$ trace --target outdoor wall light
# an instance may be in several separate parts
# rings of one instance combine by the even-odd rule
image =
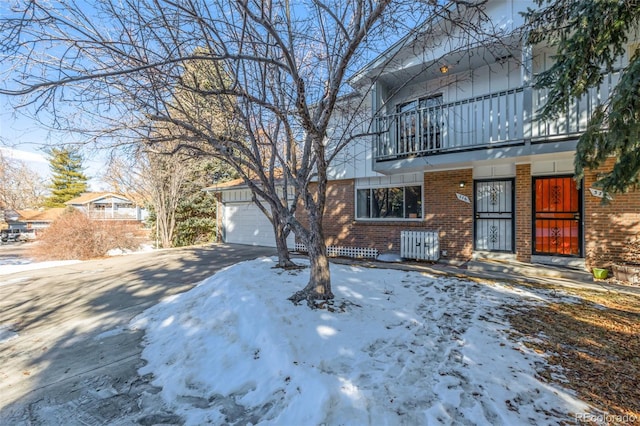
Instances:
[[[462,188],[464,188],[466,186],[466,182],[464,181],[460,181],[459,183],[459,187]]]
[[[442,74],[446,74],[449,70],[449,67],[446,65],[442,65],[439,69]]]

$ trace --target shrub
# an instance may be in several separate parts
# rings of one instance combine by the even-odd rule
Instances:
[[[40,236],[29,254],[37,260],[83,260],[105,256],[110,249],[135,249],[139,245],[135,237],[140,226],[135,224],[116,221],[104,221],[91,219],[86,215],[72,208],[51,224]]]

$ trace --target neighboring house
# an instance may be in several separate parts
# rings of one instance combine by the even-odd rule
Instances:
[[[146,220],[148,214],[147,210],[139,206],[134,202],[123,195],[110,192],[90,192],[68,201],[64,204],[77,209],[85,213],[90,217],[94,219],[107,220],[127,220],[142,221]]]
[[[636,191],[618,195],[606,206],[601,203],[603,194],[591,187],[598,174],[613,167],[613,157],[602,170],[588,172],[579,187],[573,179],[573,165],[577,141],[594,106],[606,101],[618,79],[618,73],[606,75],[602,85],[571,105],[568,112],[554,121],[541,121],[536,114],[546,99],[546,91],[532,88],[535,75],[549,66],[554,52],[545,46],[528,46],[518,30],[524,22],[520,13],[535,3],[522,0],[489,0],[486,12],[505,36],[491,43],[467,43],[450,31],[443,31],[441,40],[424,40],[412,33],[352,77],[354,90],[368,93],[373,125],[378,136],[354,142],[332,166],[324,228],[328,245],[401,252],[401,231],[431,231],[438,238],[440,260],[466,261],[474,257],[493,257],[579,266],[598,257],[619,258],[626,242],[640,233],[640,193]],[[226,233],[252,219],[255,230],[247,230],[242,241],[263,244],[250,236],[263,233],[247,188],[219,187]],[[619,63],[621,69],[638,41],[631,39],[626,56]],[[239,209],[231,207],[239,203],[252,214],[251,219]]]
[[[22,233],[31,234],[36,237],[38,233],[50,226],[53,221],[54,221],[64,213],[65,208],[51,208],[49,209],[19,210],[6,212],[5,217],[8,224],[8,229],[13,230],[18,230]]]

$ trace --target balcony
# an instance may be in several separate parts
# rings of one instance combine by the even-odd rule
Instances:
[[[377,136],[374,142],[374,155],[376,162],[409,157],[415,157],[517,144],[527,141],[543,143],[550,140],[575,139],[586,129],[587,121],[596,107],[607,100],[619,78],[619,72],[605,75],[601,85],[573,103],[565,114],[553,120],[538,120],[531,114],[543,106],[547,98],[547,91],[522,87],[435,106],[430,106],[376,117],[374,121]]]
[[[146,219],[147,213],[143,209],[137,208],[121,208],[115,209],[107,209],[93,208],[84,211],[91,219],[98,220],[115,220],[138,221]]]

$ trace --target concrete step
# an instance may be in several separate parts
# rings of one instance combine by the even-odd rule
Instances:
[[[467,263],[467,270],[477,272],[497,272],[509,274],[516,274],[525,276],[536,277],[559,278],[584,282],[592,282],[593,278],[591,273],[569,268],[540,264],[533,264],[521,262],[513,260],[489,259],[476,259]]]

